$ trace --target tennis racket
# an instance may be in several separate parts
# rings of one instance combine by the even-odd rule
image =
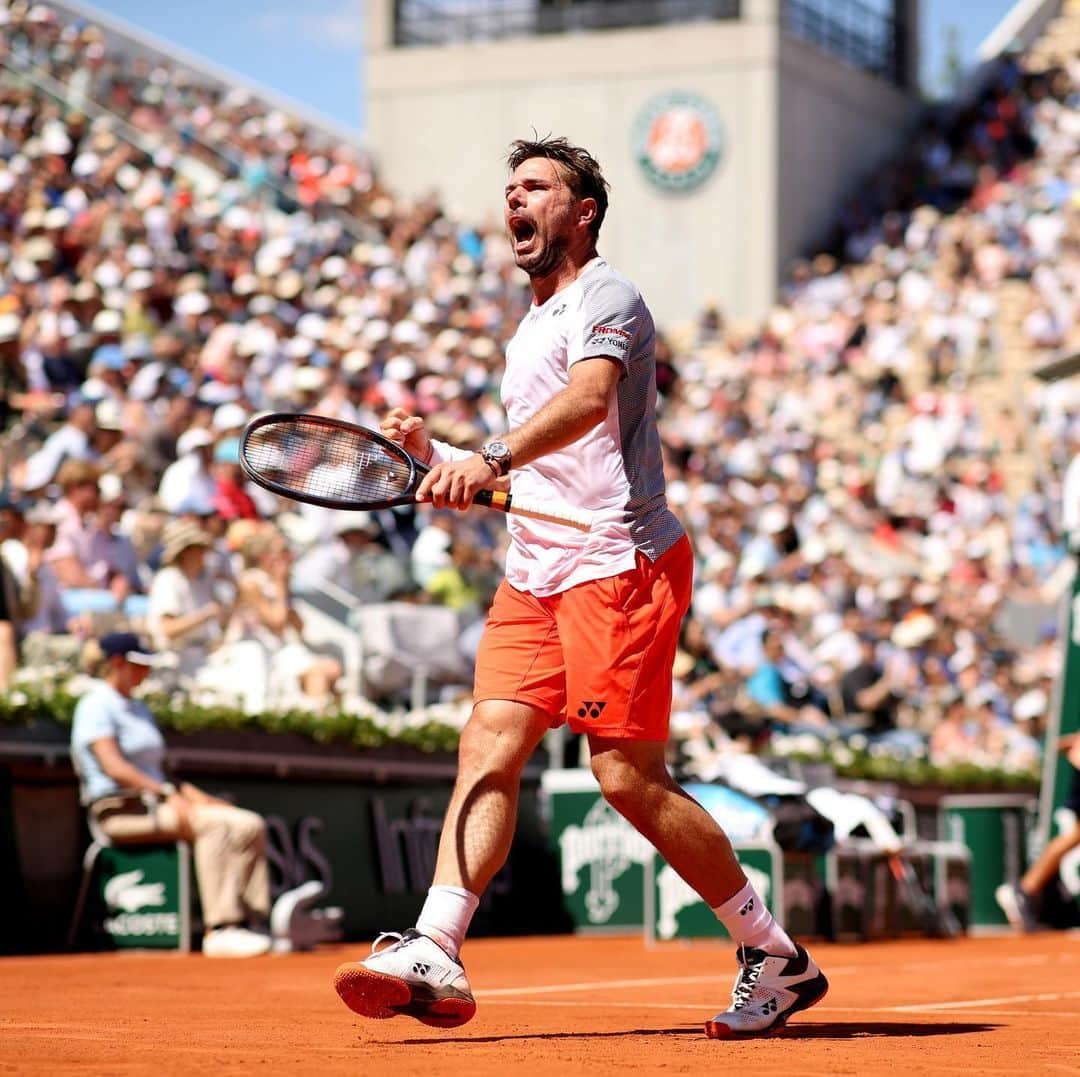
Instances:
[[[374,510],[415,503],[415,492],[430,468],[392,441],[371,430],[333,418],[307,414],[273,413],[252,420],[241,435],[240,464],[246,475],[259,486],[289,499],[344,510]],[[583,531],[591,530],[592,514],[557,505],[543,505],[521,500],[508,493],[481,489],[474,498],[474,503],[507,513],[564,525]]]
[[[951,909],[945,904],[938,904],[924,887],[914,867],[900,852],[888,856],[888,864],[891,872],[898,883],[909,907],[919,921],[925,933],[931,938],[952,938],[962,934],[962,929]]]

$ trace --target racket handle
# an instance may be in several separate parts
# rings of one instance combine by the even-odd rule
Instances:
[[[527,501],[522,501],[509,494],[500,491],[480,490],[474,498],[474,503],[482,505],[511,514],[568,526],[584,532],[591,531],[593,516],[588,512],[578,511],[562,506],[556,508],[546,507]]]

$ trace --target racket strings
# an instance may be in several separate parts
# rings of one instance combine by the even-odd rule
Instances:
[[[403,496],[409,490],[411,470],[408,462],[362,434],[302,420],[268,424],[253,431],[247,440],[244,450],[246,462],[252,470],[284,490],[300,496],[352,502],[380,502]]]

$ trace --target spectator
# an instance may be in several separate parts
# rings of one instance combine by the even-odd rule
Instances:
[[[213,455],[214,437],[210,431],[200,427],[194,427],[180,435],[177,441],[178,458],[168,466],[162,476],[158,489],[158,496],[164,509],[171,513],[178,513],[182,506],[199,511],[214,512],[213,501],[216,490],[216,484],[210,470],[210,463]]]
[[[302,641],[303,622],[292,603],[289,585],[291,558],[283,537],[270,525],[263,525],[244,541],[241,551],[244,568],[239,576],[236,601],[224,637],[227,645],[251,640],[264,648],[272,671],[272,679],[293,689],[296,684],[310,703],[320,705],[336,702],[336,686],[343,669],[336,658],[312,652]]]
[[[211,497],[211,504],[217,514],[224,520],[243,519],[256,520],[259,515],[254,501],[245,489],[246,480],[239,462],[239,439],[227,438],[216,445],[210,470],[214,483],[214,491]]]
[[[220,645],[224,626],[231,612],[215,596],[212,578],[206,568],[207,549],[212,543],[211,535],[187,521],[177,521],[166,528],[161,555],[161,567],[153,578],[149,595],[148,627],[158,649],[176,655],[179,677],[189,681],[204,665],[210,653]]]
[[[35,613],[39,600],[37,574],[40,563],[40,552],[26,555],[22,573],[10,563],[12,549],[19,541],[22,529],[21,506],[6,499],[0,505],[6,537],[0,532],[0,692],[6,691],[10,685],[18,665],[18,651],[24,623]]]
[[[336,513],[332,524],[333,538],[328,542],[317,542],[294,564],[293,577],[297,591],[317,591],[326,582],[342,589],[358,602],[365,603],[387,602],[410,595],[417,589],[404,560],[390,551],[373,516],[365,512]]]
[[[108,589],[115,585],[117,598],[122,599],[128,590],[128,585],[120,570],[121,566],[111,560],[113,545],[110,537],[98,523],[98,511],[100,506],[99,473],[97,465],[73,459],[62,464],[56,478],[63,494],[57,505],[59,522],[56,541],[47,554],[48,561],[64,589]]]
[[[133,697],[156,658],[134,633],[113,633],[87,643],[83,667],[100,682],[84,694],[76,705],[71,737],[73,759],[79,780],[81,801],[104,833],[115,843],[186,840],[192,845],[204,923],[203,954],[208,957],[253,957],[269,952],[271,941],[267,931],[270,911],[265,822],[258,815],[207,794],[189,782],[174,784],[165,773],[165,741],[146,704]]]

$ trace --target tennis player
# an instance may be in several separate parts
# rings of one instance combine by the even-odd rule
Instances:
[[[1073,814],[1074,823],[1048,843],[1020,880],[1014,884],[1004,883],[995,890],[995,898],[1013,927],[1022,932],[1036,932],[1047,927],[1041,916],[1043,895],[1059,873],[1063,859],[1080,844],[1080,732],[1059,738],[1058,750],[1067,753],[1066,758],[1073,768],[1070,791],[1063,806]]]
[[[597,254],[597,240],[608,204],[607,183],[591,154],[560,137],[512,144],[503,213],[516,264],[529,276],[534,301],[508,346],[502,393],[511,431],[475,453],[429,439],[420,418],[394,409],[382,423],[383,433],[432,465],[417,494],[438,508],[466,509],[480,490],[512,482],[514,494],[587,509],[598,521],[588,533],[512,515],[505,577],[493,602],[476,661],[474,708],[460,741],[458,776],[443,827],[433,883],[414,929],[378,936],[367,959],[338,968],[334,986],[348,1007],[366,1017],[412,1016],[429,1025],[453,1028],[471,1019],[476,1006],[458,954],[481,895],[508,855],[514,833],[521,771],[548,730],[565,722],[588,737],[594,774],[607,801],[647,838],[717,914],[739,948],[731,1007],[705,1024],[710,1038],[757,1036],[771,1031],[824,996],[828,983],[808,954],[782,930],[745,876],[723,831],[706,811],[672,780],[665,765],[674,655],[692,584],[692,554],[686,534],[666,503],[660,443],[655,421],[654,325],[638,289]]]

